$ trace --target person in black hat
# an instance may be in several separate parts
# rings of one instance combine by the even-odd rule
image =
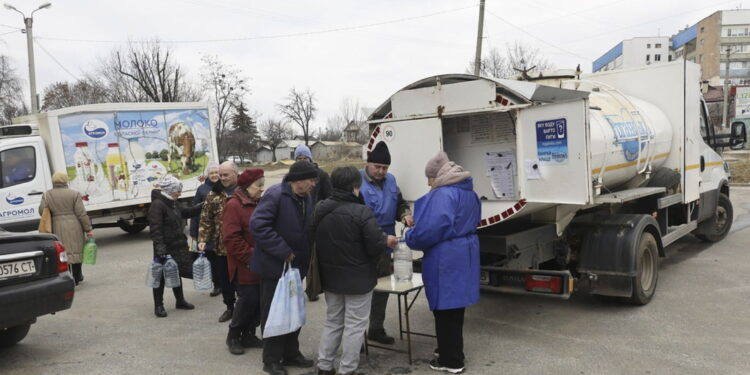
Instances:
[[[392,174],[388,173],[388,169],[391,163],[391,157],[386,143],[380,141],[368,155],[366,167],[360,171],[362,178],[360,194],[366,204],[373,212],[382,231],[390,235],[395,235],[395,224],[397,220],[402,221],[405,225],[410,227],[414,225],[413,218],[407,202],[403,199],[395,178]],[[394,338],[387,335],[383,326],[389,293],[374,292],[372,297],[370,320],[368,332],[368,339],[379,343],[391,345],[395,342]],[[378,277],[389,276],[392,272],[392,249],[388,249],[381,257],[378,263]]]
[[[250,219],[250,229],[255,242],[255,247],[249,268],[260,277],[260,293],[261,327],[265,327],[278,280],[280,279],[285,261],[291,261],[291,266],[298,269],[302,279],[307,275],[311,254],[309,233],[314,205],[310,192],[317,184],[317,171],[312,163],[305,161],[297,161],[290,168],[282,183],[270,187],[261,198]],[[288,374],[284,366],[290,366],[307,368],[313,366],[313,361],[305,358],[299,350],[299,330],[285,335],[263,338],[263,371],[273,375],[283,375]]]

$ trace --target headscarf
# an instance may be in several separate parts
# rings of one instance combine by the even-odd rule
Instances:
[[[441,165],[434,176],[435,179],[431,185],[431,189],[435,189],[439,187],[454,184],[462,181],[470,177],[470,172],[465,170],[459,165],[447,159],[447,154],[441,151],[434,157],[428,161],[425,171],[425,173],[429,178],[432,171],[436,165]]]
[[[67,187],[69,181],[67,173],[63,172],[55,172],[52,176],[52,180],[53,186],[58,187]]]
[[[160,190],[165,194],[170,195],[174,193],[178,193],[182,191],[183,186],[179,179],[174,176],[170,174],[166,174],[159,182]]]

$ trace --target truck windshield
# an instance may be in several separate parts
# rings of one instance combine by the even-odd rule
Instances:
[[[34,148],[30,146],[22,147],[5,150],[0,153],[0,174],[2,178],[2,186],[3,188],[31,181],[35,178],[35,167],[36,165]]]

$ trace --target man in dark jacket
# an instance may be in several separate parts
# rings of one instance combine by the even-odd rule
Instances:
[[[382,231],[372,212],[358,196],[362,178],[355,167],[344,167],[333,170],[331,177],[333,191],[331,197],[323,201],[316,207],[313,220],[313,228],[322,288],[325,292],[327,311],[319,347],[318,362],[319,374],[334,375],[334,358],[341,342],[342,352],[338,374],[351,374],[358,368],[360,349],[369,317],[373,290],[377,282],[377,267],[378,261],[387,248],[397,246],[397,238]]]
[[[291,266],[298,269],[302,278],[307,274],[310,258],[310,239],[309,232],[314,202],[309,193],[315,186],[317,179],[317,173],[314,166],[306,161],[297,161],[290,168],[282,183],[272,186],[265,192],[251,218],[250,226],[256,245],[250,267],[261,279],[260,285],[261,327],[265,327],[274,293],[285,262],[290,260]],[[299,350],[298,338],[300,330],[285,335],[263,338],[263,370],[272,375],[284,375],[288,373],[283,366],[312,367],[313,361],[305,358]]]
[[[330,176],[315,163],[313,162],[311,150],[305,144],[300,144],[295,148],[294,155],[295,160],[304,160],[310,162],[315,166],[318,178],[316,185],[310,193],[315,204],[330,197],[332,188]],[[312,295],[308,294],[310,301],[316,301],[320,298],[316,295]],[[306,278],[306,290],[310,288],[311,278]]]

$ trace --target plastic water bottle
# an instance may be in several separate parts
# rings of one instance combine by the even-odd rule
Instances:
[[[163,266],[158,257],[156,257],[149,265],[146,275],[146,286],[150,288],[158,288],[160,285],[160,280],[162,276],[163,272]]]
[[[165,281],[165,287],[172,288],[181,286],[179,273],[178,266],[175,260],[169,255],[167,255],[163,268],[164,277]]]
[[[394,275],[397,282],[411,281],[413,273],[413,267],[411,250],[402,237],[394,250]]]
[[[199,256],[193,263],[192,267],[193,275],[193,282],[195,290],[212,290],[213,286],[211,269],[211,265],[210,261],[206,258],[205,253],[201,252]]]

